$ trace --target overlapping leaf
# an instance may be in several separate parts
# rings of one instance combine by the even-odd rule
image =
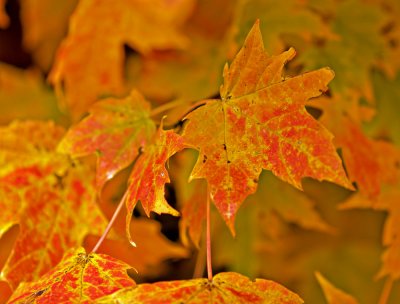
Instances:
[[[129,179],[126,200],[126,204],[128,212],[126,220],[128,238],[131,240],[130,232],[129,228],[133,210],[139,200],[148,217],[151,211],[155,212],[159,214],[166,213],[177,216],[179,213],[169,205],[164,196],[164,190],[165,184],[170,182],[167,170],[165,166],[166,161],[174,154],[183,148],[183,138],[177,134],[173,130],[163,131],[162,123],[151,145],[146,146],[144,153],[139,157],[134,166]]]
[[[120,289],[131,286],[135,286],[135,282],[127,275],[127,270],[132,267],[109,256],[102,254],[86,254],[84,249],[80,248],[75,250],[71,250],[66,253],[62,261],[37,281],[32,283],[23,283],[14,293],[8,303],[92,303],[96,299],[115,292]]]
[[[206,279],[197,279],[182,281],[178,281],[160,282],[152,284],[141,284],[136,287],[123,290],[99,300],[95,303],[122,303],[126,304],[133,303],[142,304],[159,303],[168,303],[173,304],[182,303],[195,304],[240,303],[289,304],[303,303],[300,297],[277,283],[268,280],[260,279],[253,281],[237,273],[230,272],[226,273],[220,273],[215,276],[211,282]]]
[[[181,48],[187,46],[188,40],[179,32],[179,26],[190,12],[192,5],[192,0],[172,2],[163,0],[141,1],[137,0],[131,1],[127,0],[114,3],[107,1],[82,0],[79,4],[71,19],[69,33],[59,49],[53,69],[50,76],[51,82],[61,89],[62,83],[65,90],[65,102],[74,118],[79,118],[95,100],[105,94],[122,94],[124,87],[123,73],[124,43],[143,54],[155,49]]]
[[[20,225],[19,234],[12,251],[2,270],[2,276],[14,288],[22,281],[28,281],[35,280],[59,262],[64,252],[71,247],[80,245],[87,233],[101,234],[106,225],[106,221],[96,203],[96,196],[92,171],[78,162],[72,166],[66,157],[55,154],[53,149],[60,137],[60,129],[51,123],[27,122],[12,124],[8,129],[2,130],[5,135],[0,154],[8,164],[2,167],[0,179],[0,207],[3,211],[0,215],[0,234],[2,235],[13,225]]]
[[[327,68],[283,80],[282,71],[285,63],[295,55],[293,48],[277,56],[269,57],[265,52],[257,22],[250,32],[242,48],[229,68],[224,69],[225,82],[220,91],[221,100],[210,100],[203,106],[196,109],[186,117],[188,121],[184,130],[183,135],[187,143],[200,151],[200,156],[190,178],[206,178],[210,185],[212,198],[223,217],[232,231],[235,214],[244,199],[256,190],[258,177],[262,168],[270,170],[283,180],[301,189],[301,178],[308,176],[320,180],[327,180],[351,188],[332,143],[332,135],[306,112],[304,105],[307,100],[320,94],[327,89],[327,84],[333,77],[333,72]]]
[[[155,124],[150,118],[150,105],[137,91],[133,90],[129,96],[123,99],[110,98],[96,103],[90,110],[90,115],[75,126],[70,128],[66,136],[60,144],[59,151],[70,154],[74,157],[78,157],[96,153],[98,158],[97,173],[97,184],[98,190],[101,190],[105,182],[114,176],[117,172],[126,167],[138,156],[139,150],[152,138],[155,131]]]

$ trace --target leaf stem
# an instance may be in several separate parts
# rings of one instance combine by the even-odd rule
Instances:
[[[91,253],[96,253],[99,248],[105,239],[112,227],[124,204],[127,194],[127,190],[121,199],[109,222],[102,235],[92,250]]]
[[[211,245],[211,225],[210,204],[210,192],[209,185],[207,185],[207,200],[206,205],[207,203],[206,218],[206,240],[207,260],[207,268],[208,280],[211,281],[213,276],[212,271],[212,266]]]
[[[381,304],[386,304],[389,298],[393,285],[393,279],[392,277],[388,277],[385,282],[380,298],[378,303]]]

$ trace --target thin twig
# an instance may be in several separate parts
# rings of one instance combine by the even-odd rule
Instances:
[[[119,203],[119,204],[114,212],[114,213],[107,226],[102,235],[92,250],[91,253],[96,253],[99,248],[105,239],[112,227],[124,204],[125,200],[126,200],[127,192],[125,192],[125,193]]]

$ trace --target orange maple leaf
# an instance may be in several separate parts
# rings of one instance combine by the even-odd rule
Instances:
[[[183,135],[187,144],[201,152],[190,178],[206,178],[210,185],[212,199],[233,233],[235,215],[240,205],[247,196],[256,190],[258,179],[262,169],[271,170],[276,176],[300,189],[302,177],[310,177],[320,180],[327,180],[351,189],[351,185],[347,179],[340,160],[332,143],[333,136],[305,110],[305,104],[308,99],[318,96],[327,89],[327,84],[335,75],[328,67],[291,78],[282,79],[282,70],[286,62],[294,57],[295,51],[291,49],[277,56],[270,57],[265,53],[258,22],[256,22],[245,41],[244,45],[230,66],[224,66],[224,84],[220,90],[221,99],[206,101],[204,106],[198,108],[186,116],[187,122]]]
[[[54,303],[54,299],[59,303],[92,303],[96,299],[112,293],[120,289],[130,286],[135,286],[135,282],[127,275],[127,270],[132,267],[109,256],[102,254],[87,254],[83,248],[72,249],[66,253],[61,262],[37,281],[30,283],[24,283],[19,286],[12,296],[8,303]]]
[[[240,304],[253,303],[299,304],[303,303],[302,299],[296,294],[275,282],[262,279],[258,279],[252,281],[246,277],[234,272],[228,272],[226,273],[220,273],[213,277],[211,282],[206,279],[197,279],[177,281],[159,282],[152,284],[141,284],[136,287],[124,289],[111,295],[98,300],[96,303],[117,303],[122,302],[127,304],[132,303],[143,304],[160,303],[171,304],[186,303],[201,304],[236,303]]]

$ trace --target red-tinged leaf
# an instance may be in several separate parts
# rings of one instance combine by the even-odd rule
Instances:
[[[43,276],[36,282],[21,284],[15,292],[8,303],[39,303],[43,304],[48,303],[92,303],[96,299],[113,293],[123,288],[131,286],[135,286],[135,282],[127,275],[127,270],[132,267],[109,256],[102,254],[87,254],[83,248],[75,250],[71,250],[67,252],[60,263]]]
[[[152,137],[155,131],[155,123],[149,118],[150,110],[150,105],[137,91],[133,90],[129,96],[123,99],[110,98],[94,104],[90,110],[90,115],[69,130],[66,136],[60,144],[59,149],[61,152],[68,153],[75,157],[85,156],[93,153],[97,153],[98,160],[97,171],[97,184],[98,190],[101,190],[105,182],[114,176],[117,172],[126,167],[138,156],[140,150]]]
[[[262,39],[257,22],[250,32],[242,48],[231,65],[224,69],[224,84],[220,89],[221,100],[207,100],[205,105],[196,109],[186,117],[188,121],[183,133],[186,143],[200,151],[198,160],[190,178],[206,178],[210,185],[213,200],[232,232],[235,214],[245,198],[256,190],[258,177],[262,169],[271,170],[276,176],[300,189],[302,177],[307,177],[334,182],[348,188],[353,188],[347,179],[340,160],[332,143],[333,136],[320,124],[307,113],[304,106],[307,100],[320,95],[322,91],[326,91],[328,82],[333,78],[334,74],[329,68],[322,69],[291,78],[282,79],[282,70],[286,62],[294,57],[296,51],[292,49],[277,56],[269,57],[264,50]]]
[[[193,0],[179,1],[153,0],[144,2],[140,0],[125,0],[116,2],[87,0],[79,1],[78,6],[72,16],[68,35],[57,52],[55,63],[50,75],[50,80],[60,89],[62,84],[65,89],[65,102],[74,118],[79,118],[95,100],[102,96],[120,94],[124,91],[123,67],[124,59],[124,45],[127,45],[141,53],[148,53],[155,49],[181,49],[187,46],[188,40],[179,30],[180,26],[190,13],[193,5]]]
[[[339,289],[334,286],[325,278],[318,272],[315,275],[321,287],[322,288],[328,304],[358,304],[358,301],[354,298],[348,294]]]
[[[8,126],[0,129],[0,210],[0,237],[13,225],[19,225],[19,233],[14,246],[2,270],[2,276],[14,288],[22,281],[28,281],[35,280],[59,262],[64,252],[72,246],[79,246],[87,233],[101,234],[106,225],[106,221],[96,203],[96,195],[93,170],[79,162],[72,164],[66,156],[57,154],[53,152],[65,130],[51,122],[25,121],[27,122],[14,122]]]
[[[3,278],[7,280],[14,289],[22,281],[32,281],[37,279],[60,261],[65,251],[74,246],[79,246],[87,233],[101,234],[107,223],[96,203],[96,195],[94,185],[94,177],[88,169],[78,164],[71,168],[60,172],[59,167],[50,164],[46,166],[34,166],[16,169],[12,172],[0,178],[0,207],[3,211],[0,215],[0,236],[15,224],[19,224],[20,231],[12,251],[1,273]]]
[[[97,301],[96,303],[151,304],[176,304],[180,303],[203,304],[232,303],[243,304],[247,303],[280,304],[298,304],[303,303],[302,299],[297,295],[279,284],[269,280],[259,279],[252,281],[246,277],[236,273],[229,272],[216,274],[211,282],[206,279],[199,279],[163,282],[159,282],[152,284],[142,284],[134,288],[125,289]]]
[[[172,130],[164,131],[161,123],[153,144],[146,146],[144,153],[139,158],[136,162],[131,173],[128,183],[126,203],[128,213],[126,220],[127,234],[130,241],[131,239],[129,228],[133,210],[138,202],[139,200],[148,217],[151,211],[155,212],[159,214],[166,213],[176,216],[180,213],[174,209],[169,205],[164,196],[164,190],[165,184],[170,182],[169,176],[165,164],[170,157],[184,148],[183,142],[183,138]]]

